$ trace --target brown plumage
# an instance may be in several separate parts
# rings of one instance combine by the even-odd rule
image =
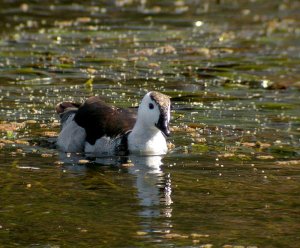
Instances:
[[[79,108],[81,104],[79,103],[67,102],[63,102],[56,105],[56,110],[57,114],[61,114],[70,109],[77,109]]]
[[[153,100],[157,103],[160,108],[161,111],[166,111],[168,108],[170,104],[170,97],[159,92],[153,91],[152,91],[150,96],[152,100]]]
[[[123,135],[127,132],[132,129],[136,121],[136,112],[125,109],[114,107],[106,103],[96,96],[89,98],[79,107],[74,119],[77,124],[85,129],[86,133],[86,141],[93,145],[95,144],[96,140],[103,136],[107,136],[113,138]]]

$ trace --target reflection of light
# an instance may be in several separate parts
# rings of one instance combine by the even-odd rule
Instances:
[[[170,205],[173,203],[171,197],[172,190],[171,185],[171,180],[170,175],[169,173],[166,177],[165,190],[164,188],[165,192],[165,205],[169,206]]]
[[[164,216],[168,218],[171,218],[172,216],[172,208],[170,207],[165,207],[167,208],[163,209]]]
[[[195,24],[196,27],[201,27],[204,23],[201,21],[196,21]]]
[[[271,84],[271,82],[267,80],[262,80],[262,83],[261,84],[263,88],[268,88]]]
[[[142,232],[149,233],[171,233],[172,225],[172,201],[171,197],[172,191],[171,173],[165,174],[161,168],[162,162],[162,156],[130,156],[130,159],[134,166],[128,168],[129,173],[135,175],[136,180],[135,185],[137,189],[137,194],[141,208],[139,214],[142,218],[141,226]],[[156,224],[157,217],[164,217],[164,221],[158,227]]]
[[[161,156],[130,156],[130,159],[133,163],[135,165],[129,168],[129,172],[136,175],[136,184],[138,191],[138,196],[140,200],[140,205],[144,207],[140,214],[144,217],[150,217],[159,216],[159,212],[157,207],[162,203],[165,207],[162,209],[163,215],[169,218],[172,216],[172,211],[171,204],[173,203],[171,197],[172,191],[171,178],[171,174],[164,174],[160,166],[162,165]]]

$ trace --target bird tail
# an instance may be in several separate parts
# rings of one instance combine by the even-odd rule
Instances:
[[[77,110],[80,106],[81,104],[80,103],[66,102],[62,102],[56,105],[56,110],[57,114],[62,114],[66,112],[66,111],[73,110]]]
[[[62,126],[63,126],[71,115],[73,116],[77,113],[78,109],[81,105],[80,103],[66,102],[62,102],[56,105],[56,110],[57,114],[59,114],[60,119]]]

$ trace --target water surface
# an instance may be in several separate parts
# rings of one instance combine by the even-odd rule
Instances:
[[[299,187],[300,175],[300,117],[299,113],[300,81],[299,13],[300,5],[298,1],[257,1],[242,3],[238,1],[110,1],[97,3],[93,1],[35,2],[5,1],[0,4],[0,77],[0,246],[7,247],[245,247],[299,247],[300,217]],[[57,103],[64,100],[82,102],[87,96],[100,95],[112,104],[122,107],[137,106],[142,96],[149,90],[164,92],[172,97],[172,136],[169,140],[173,145],[169,154],[164,157],[99,158],[90,160],[83,155],[58,153],[54,145],[60,124],[54,110]]]

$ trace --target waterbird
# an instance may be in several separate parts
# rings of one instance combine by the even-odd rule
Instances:
[[[61,130],[57,139],[57,145],[60,150],[64,152],[83,152],[94,155],[126,155],[130,154],[151,155],[164,155],[168,152],[166,137],[170,135],[169,123],[170,121],[170,99],[167,95],[154,91],[150,91],[144,96],[138,108],[137,113],[132,109],[119,108],[108,104],[97,96],[90,97],[83,103],[63,102],[56,105],[56,111],[59,115],[61,123]]]

